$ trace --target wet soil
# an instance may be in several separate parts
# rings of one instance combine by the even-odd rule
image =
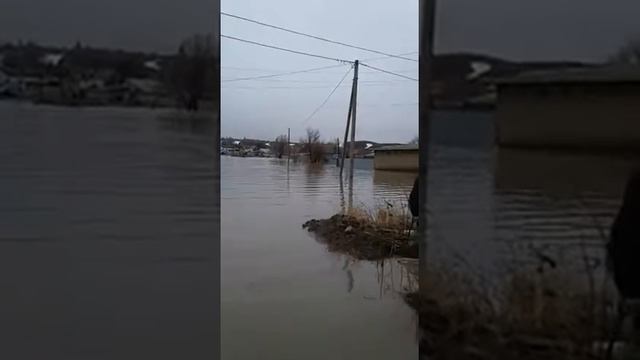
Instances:
[[[386,258],[395,257],[418,258],[418,243],[402,228],[391,228],[378,225],[374,222],[348,215],[337,214],[327,219],[318,220],[314,219],[303,224],[303,228],[316,235],[317,239],[328,246],[329,251],[347,254],[359,260],[378,260]]]

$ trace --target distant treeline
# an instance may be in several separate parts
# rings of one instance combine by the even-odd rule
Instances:
[[[70,68],[77,70],[95,71],[100,70],[113,70],[125,77],[147,78],[156,76],[157,72],[145,65],[149,62],[157,62],[160,67],[172,61],[177,55],[161,55],[150,53],[133,52],[109,49],[95,48],[78,43],[72,47],[59,47],[45,46],[30,42],[22,44],[5,44],[0,47],[0,53],[2,57],[2,68],[5,72],[20,76],[38,76],[50,74],[53,68]],[[59,62],[54,61],[56,56],[60,56]]]
[[[0,45],[0,70],[11,76],[31,76],[40,77],[53,75],[61,78],[73,73],[82,74],[108,73],[107,83],[117,83],[129,78],[156,79],[175,94],[176,99],[186,108],[193,110],[198,108],[196,99],[211,95],[219,97],[219,85],[213,76],[219,69],[218,47],[214,45],[216,39],[210,35],[193,35],[176,46],[176,52],[172,54],[147,53],[94,47],[78,43],[68,47],[47,46],[29,42]],[[489,101],[494,90],[488,80],[500,77],[510,77],[526,71],[598,66],[603,64],[588,64],[570,61],[525,62],[508,60],[486,55],[471,53],[437,54],[434,59],[432,77],[432,98],[435,106],[446,107],[472,106],[480,101]],[[632,42],[611,57],[610,61],[636,64],[640,63],[640,42]]]
[[[98,48],[77,43],[73,46],[67,47],[45,46],[33,42],[19,43],[7,43],[0,46],[0,71],[6,75],[19,78],[54,78],[67,81],[78,81],[90,79],[98,79],[106,85],[118,84],[132,78],[156,80],[167,89],[185,109],[198,110],[200,101],[206,98],[215,99],[219,97],[219,87],[215,80],[215,75],[219,70],[219,61],[218,48],[211,35],[198,34],[190,37],[177,44],[175,54],[160,54]]]

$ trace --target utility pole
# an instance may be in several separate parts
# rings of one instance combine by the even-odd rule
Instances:
[[[287,160],[289,161],[291,149],[290,142],[290,128],[288,128],[287,145]]]
[[[357,80],[356,74],[354,72],[354,81],[352,85],[352,89],[349,106],[345,131],[343,149],[341,158],[340,171],[340,175],[342,179],[342,177],[344,166],[347,149],[347,141],[349,130],[351,119],[353,109],[355,100],[355,84]]]
[[[429,142],[431,119],[431,96],[430,92],[432,71],[433,49],[435,22],[436,0],[420,0],[419,5],[419,200],[419,219],[418,230],[419,252],[419,280],[421,296],[425,296],[427,289],[426,283],[428,267],[427,250],[428,246],[427,231],[427,184],[427,175],[429,160]]]
[[[351,115],[352,116],[351,127],[351,134],[350,153],[349,155],[352,163],[353,163],[355,146],[356,116],[357,102],[358,76],[359,60],[355,60],[354,68],[353,89],[353,99]]]
[[[335,151],[336,159],[336,166],[339,167],[340,165],[340,141],[339,136],[336,140],[336,153]]]
[[[352,108],[353,100],[353,91],[352,94],[350,98],[350,102],[348,112],[347,121],[345,130],[343,147],[341,156],[340,171],[340,176],[342,177],[347,149],[347,140],[350,124]]]
[[[355,145],[356,123],[357,98],[358,84],[358,75],[359,61],[355,59],[354,69],[353,92],[353,102],[351,116],[352,116],[351,127],[350,157],[349,187],[349,208],[351,209],[353,206],[353,193],[354,175],[355,153]]]
[[[351,137],[350,152],[350,156],[353,164],[353,155],[355,135],[355,111],[357,100],[357,92],[358,72],[359,62],[357,59],[354,63],[354,74],[351,94],[348,113],[347,118],[347,122],[345,130],[343,151],[342,152],[342,158],[340,170],[340,177],[343,173],[345,159],[347,150],[347,140],[349,133],[349,129],[351,125]]]
[[[287,142],[286,146],[287,152],[287,177],[289,173],[290,159],[291,148],[290,139],[290,128],[288,128]]]

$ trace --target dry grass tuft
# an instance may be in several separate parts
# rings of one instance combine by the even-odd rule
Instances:
[[[412,239],[410,231],[411,227],[411,218],[406,216],[402,209],[396,211],[393,207],[372,209],[360,207],[347,210],[344,214],[337,214],[328,219],[318,220],[314,219],[305,223],[302,227],[317,235],[319,240],[326,244],[330,251],[344,253],[361,260],[378,260],[395,256],[413,258],[418,258],[418,244]]]
[[[405,207],[388,207],[385,208],[381,207],[373,209],[369,209],[362,207],[357,207],[351,208],[345,211],[345,215],[350,216],[363,222],[369,223],[379,228],[396,231],[402,234],[408,235],[411,229],[412,223],[411,217],[407,212]]]
[[[599,341],[606,341],[608,336],[601,312],[606,308],[605,304],[597,304],[599,311],[593,311],[591,296],[582,289],[568,286],[577,283],[564,274],[542,274],[535,271],[515,273],[507,277],[501,286],[491,290],[480,287],[468,277],[433,267],[422,284],[427,288],[422,290],[425,295],[421,299],[417,293],[408,294],[405,299],[419,314],[422,335],[421,351],[433,359],[468,359],[472,358],[503,359],[536,359],[540,358],[555,359],[604,359],[603,351],[595,351],[593,344]]]

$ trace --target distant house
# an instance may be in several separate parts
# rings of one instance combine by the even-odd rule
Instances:
[[[97,78],[88,78],[90,79],[81,80],[78,85],[80,89],[87,90],[98,89],[102,89],[106,86],[104,80]]]
[[[161,85],[158,81],[152,79],[140,78],[131,78],[126,80],[126,85],[129,89],[132,97],[132,101],[147,106],[155,106],[159,105],[159,100],[164,97]]]
[[[37,94],[29,97],[37,103],[60,104],[65,102],[66,98],[64,95],[64,91],[61,86],[57,86],[52,84],[45,84],[39,88]]]
[[[45,54],[40,60],[41,63],[48,66],[58,66],[62,61],[64,57],[64,55],[62,54],[50,53],[49,54]]]
[[[98,79],[104,82],[107,82],[112,79],[116,77],[117,77],[117,73],[112,69],[97,69],[92,72],[93,73],[93,77],[94,79]]]
[[[584,69],[568,69],[557,71],[540,71],[524,73],[515,77],[497,80],[496,136],[498,144],[503,146],[585,148],[612,147],[618,148],[633,147],[640,147],[640,70],[636,68],[619,68],[604,67]]]
[[[17,79],[16,86],[21,97],[25,97],[33,99],[40,97],[42,97],[43,92],[47,92],[50,90],[57,91],[56,96],[60,95],[59,94],[59,90],[60,86],[59,82],[55,79],[47,79],[36,77],[23,77]]]
[[[157,71],[161,70],[161,67],[158,60],[149,60],[144,63],[144,66],[148,69],[155,71]]]
[[[392,145],[379,147],[375,148],[374,165],[374,170],[403,171],[418,171],[419,163],[419,156],[418,145],[409,144],[407,145]]]
[[[126,83],[130,86],[139,90],[145,93],[154,93],[158,91],[160,87],[160,83],[156,80],[143,78],[131,78],[126,80]]]
[[[8,84],[10,82],[10,78],[8,74],[6,73],[1,69],[0,70],[0,86]]]
[[[259,156],[264,157],[271,157],[272,153],[270,149],[258,149],[258,152]]]
[[[1,70],[0,71],[0,96],[10,96],[11,94],[11,86],[10,77],[5,73]]]
[[[375,148],[381,145],[377,143],[372,141],[363,140],[359,141],[354,141],[354,158],[368,158],[373,157],[374,151]],[[351,146],[351,142],[347,142],[346,147],[346,157],[349,157],[350,153]],[[340,146],[340,151],[342,151],[342,143]]]

